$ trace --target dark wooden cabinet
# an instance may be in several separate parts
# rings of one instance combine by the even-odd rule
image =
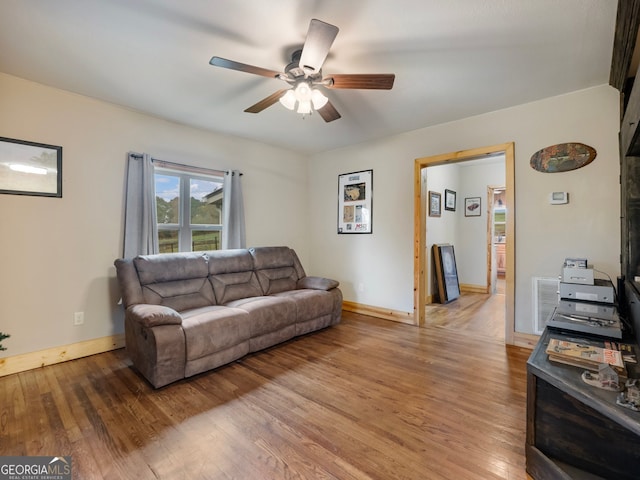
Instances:
[[[550,362],[545,351],[551,334],[546,330],[527,363],[528,386],[527,397],[527,426],[526,449],[527,472],[536,480],[555,479],[587,479],[598,478],[622,480],[637,480],[640,476],[640,413],[618,406],[615,401],[618,394],[586,385],[581,380],[581,369]]]
[[[620,480],[640,478],[640,413],[618,406],[615,401],[617,393],[591,387],[582,382],[580,369],[550,362],[545,351],[551,333],[546,330],[527,363],[528,378],[526,454],[527,471],[535,480],[558,479],[595,479],[599,478]],[[621,273],[625,279],[623,288],[619,285],[619,309],[628,322],[628,336],[637,343],[640,339],[640,283],[634,280],[640,276],[640,82],[636,81],[639,65],[632,61],[639,42],[640,20],[640,0],[619,0],[609,84],[620,91],[621,116],[620,121],[620,158],[621,242],[620,251]]]
[[[640,82],[636,82],[639,64],[632,59],[638,44],[638,33],[640,29],[640,0],[619,0],[609,84],[620,91],[620,101],[621,111],[619,141],[620,145],[621,240],[621,273],[628,281],[633,281],[636,276],[640,276]]]

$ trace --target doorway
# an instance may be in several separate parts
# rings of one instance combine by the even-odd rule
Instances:
[[[508,214],[506,206],[506,186],[487,186],[487,203],[488,207],[487,224],[487,249],[488,261],[487,278],[488,292],[492,294],[500,293],[504,293],[504,285],[506,273],[506,246],[509,240],[506,234],[506,217]]]
[[[468,161],[503,153],[505,160],[505,186],[504,203],[510,214],[506,216],[504,226],[505,234],[510,240],[505,246],[505,273],[504,277],[505,299],[505,307],[504,336],[506,344],[514,344],[515,330],[514,308],[515,304],[514,285],[514,256],[515,236],[514,219],[515,215],[514,188],[514,144],[512,142],[497,145],[415,159],[414,178],[415,195],[414,200],[414,306],[415,325],[423,326],[428,325],[429,321],[425,314],[427,294],[427,283],[429,279],[426,273],[428,260],[426,218],[427,205],[426,170],[429,166],[442,165]]]

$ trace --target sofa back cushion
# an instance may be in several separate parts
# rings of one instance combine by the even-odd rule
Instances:
[[[249,250],[253,258],[256,275],[261,288],[264,294],[268,295],[296,289],[297,282],[299,278],[299,274],[296,268],[296,262],[297,258],[292,250],[287,247],[257,247]]]
[[[262,292],[256,276],[253,270],[253,258],[247,249],[232,249],[230,250],[222,250],[207,252],[209,263],[209,278],[216,297],[217,303],[223,305],[238,299],[261,296]]]
[[[145,255],[136,257],[133,261],[137,271],[145,303],[163,305],[179,311],[216,304],[215,298],[212,287],[208,279],[208,265],[206,253],[177,253],[173,254]]]
[[[144,298],[136,269],[132,259],[117,259],[114,263],[116,269],[118,282],[122,296],[122,302],[125,308],[130,307],[128,306],[144,303]]]

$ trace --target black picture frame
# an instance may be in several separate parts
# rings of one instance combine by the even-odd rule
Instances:
[[[337,234],[372,234],[372,216],[373,212],[372,208],[373,190],[373,169],[366,170],[338,175],[338,223]]]
[[[433,191],[428,191],[429,205],[429,216],[434,217],[441,217],[441,194]]]
[[[455,211],[456,209],[456,192],[452,190],[446,189],[445,188],[444,208],[448,211]]]
[[[62,198],[62,147],[58,146],[9,138],[0,137],[0,194],[26,195]]]
[[[433,244],[433,253],[437,287],[440,303],[448,303],[456,299],[460,296],[460,290],[458,278],[454,247],[449,244]]]
[[[482,211],[481,210],[481,197],[469,197],[465,199],[465,217],[472,217],[481,216]]]

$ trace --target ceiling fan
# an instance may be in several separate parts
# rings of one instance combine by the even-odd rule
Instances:
[[[342,117],[318,87],[338,89],[375,89],[388,90],[393,88],[395,74],[337,74],[322,76],[322,66],[339,31],[338,27],[313,18],[310,23],[303,48],[294,52],[290,63],[285,67],[284,72],[279,72],[241,63],[215,56],[209,61],[211,65],[282,80],[291,87],[279,90],[246,109],[245,112],[258,113],[279,101],[287,108],[292,110],[297,106],[297,113],[308,114],[316,110],[327,123]]]

